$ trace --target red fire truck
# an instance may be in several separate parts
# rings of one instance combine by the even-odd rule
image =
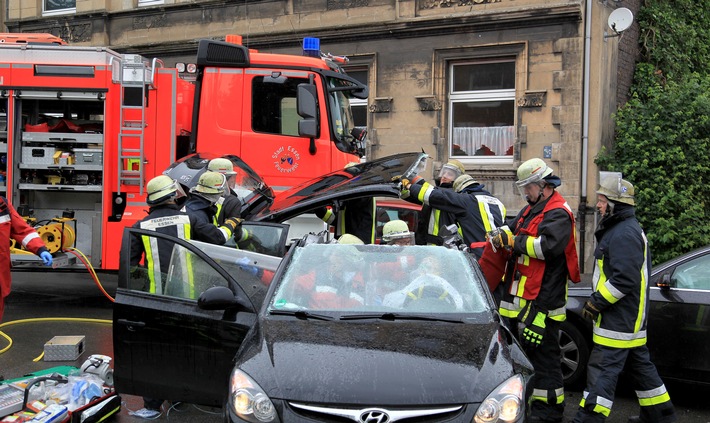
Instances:
[[[149,60],[137,54],[120,54],[107,48],[62,45],[51,38],[28,34],[0,34],[0,87],[0,185],[0,195],[6,196],[22,214],[34,217],[38,231],[54,253],[73,246],[87,256],[94,268],[112,270],[118,268],[118,254],[123,228],[145,216],[144,182],[166,169],[174,160],[194,152],[240,155],[276,192],[355,161],[364,147],[354,135],[348,97],[367,97],[367,87],[344,73],[335,59],[321,56],[316,39],[305,39],[303,56],[260,53],[241,45],[239,37],[226,41],[199,40],[193,78],[187,78],[176,68],[166,68],[159,59]]]

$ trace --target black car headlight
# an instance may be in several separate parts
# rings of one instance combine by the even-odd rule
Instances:
[[[242,419],[251,422],[259,423],[278,422],[276,410],[271,400],[257,383],[241,370],[235,369],[232,373],[230,379],[230,406],[235,413]]]
[[[517,374],[508,379],[493,390],[480,405],[474,417],[474,423],[495,423],[514,422],[518,420],[524,412],[524,380],[521,375]]]

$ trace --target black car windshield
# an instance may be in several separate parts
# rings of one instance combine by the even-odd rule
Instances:
[[[403,318],[408,313],[419,316],[443,314],[457,314],[467,320],[474,313],[487,320],[491,318],[491,304],[480,277],[466,253],[441,247],[426,246],[349,245],[331,244],[313,244],[303,247],[299,246],[268,304],[268,311],[297,310],[307,310],[322,314],[326,312],[344,316],[346,320],[357,320],[356,315],[361,313],[364,317],[390,314]]]

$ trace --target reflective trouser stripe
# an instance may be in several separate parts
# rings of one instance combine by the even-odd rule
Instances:
[[[613,401],[606,398],[601,397],[597,396],[594,406],[591,411],[595,413],[598,413],[608,417],[610,413],[613,406]],[[585,408],[587,397],[589,394],[589,392],[585,390],[583,394],[583,397],[580,402],[580,407]]]
[[[658,387],[658,388],[646,391],[636,391],[639,403],[642,406],[651,406],[661,404],[670,401],[670,397],[664,385]]]
[[[531,401],[539,401],[550,404],[560,404],[564,402],[564,388],[559,388],[552,390],[546,390],[534,388],[531,397]],[[553,398],[554,402],[550,401],[551,398]]]
[[[636,391],[639,403],[642,407],[641,413],[645,421],[656,421],[660,422],[673,421],[674,414],[672,403],[664,385],[655,367],[651,362],[648,348],[644,345],[636,348],[612,348],[596,344],[593,349],[588,363],[587,384],[583,401],[579,405],[588,412],[596,412],[606,416],[612,407],[619,375],[626,366],[632,374],[640,389]]]

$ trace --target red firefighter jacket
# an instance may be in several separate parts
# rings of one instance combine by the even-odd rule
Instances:
[[[9,295],[11,288],[11,274],[10,270],[11,266],[10,251],[10,239],[14,239],[18,245],[22,245],[26,249],[34,254],[38,255],[47,250],[46,246],[35,230],[30,226],[26,222],[7,201],[5,197],[0,196],[0,241],[0,274],[0,322],[2,319],[5,298]]]

